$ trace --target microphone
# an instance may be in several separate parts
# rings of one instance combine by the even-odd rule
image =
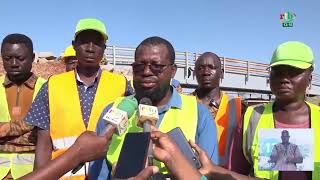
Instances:
[[[127,96],[129,97],[126,97],[120,102],[116,108],[114,107],[113,107],[110,109],[108,111],[103,117],[106,127],[105,126],[105,131],[112,128],[112,126],[116,127],[116,131],[115,131],[118,136],[121,136],[126,130],[128,126],[128,121],[134,113],[137,108],[138,104],[138,103],[135,97],[131,96]]]
[[[128,121],[134,113],[137,108],[138,104],[137,99],[133,96],[129,96],[124,98],[123,99],[120,103],[119,103],[117,107],[113,107],[109,109],[105,115],[103,115],[103,119],[106,127],[105,128],[101,134],[104,134],[104,132],[112,130],[112,127],[115,127],[114,132],[119,136],[121,136],[126,130],[128,126]],[[72,174],[74,174],[82,168],[85,164],[86,163],[82,163],[72,170]]]
[[[159,119],[158,108],[154,106],[152,106],[152,101],[148,98],[144,97],[139,101],[138,112],[138,118],[137,125],[140,127],[144,126],[143,127],[143,132],[151,132],[151,125],[155,126],[158,119]],[[148,165],[151,166],[153,165],[153,149],[152,141],[149,142],[148,153]]]
[[[146,132],[151,132],[151,125],[155,126],[157,121],[159,118],[158,111],[157,107],[153,106],[152,105],[152,101],[148,98],[144,97],[139,101],[138,112],[138,117],[137,126],[142,127],[143,127],[145,133]]]

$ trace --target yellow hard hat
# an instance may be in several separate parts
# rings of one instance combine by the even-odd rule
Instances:
[[[71,45],[67,47],[64,52],[63,57],[63,58],[76,56],[76,53],[72,45]]]

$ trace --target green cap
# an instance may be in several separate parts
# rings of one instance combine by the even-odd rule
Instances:
[[[272,67],[280,65],[286,65],[301,69],[306,69],[312,66],[314,57],[311,48],[305,44],[301,42],[295,41],[289,41],[279,45],[277,49],[274,51],[270,65],[270,67]]]
[[[102,34],[106,41],[107,39],[108,41],[108,37],[106,32],[106,28],[104,24],[104,23],[99,20],[91,18],[88,18],[84,19],[80,19],[76,27],[75,36],[75,37],[81,32],[87,30],[93,30],[97,31]]]

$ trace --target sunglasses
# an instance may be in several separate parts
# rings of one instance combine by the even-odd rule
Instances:
[[[146,66],[148,66],[152,73],[156,75],[160,74],[168,67],[174,65],[172,64],[162,64],[146,63],[135,62],[131,64],[133,72],[136,73],[141,73],[145,70]]]

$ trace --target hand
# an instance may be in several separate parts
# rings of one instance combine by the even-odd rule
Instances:
[[[140,172],[137,176],[126,179],[128,180],[148,180],[151,176],[155,174],[159,171],[158,167],[154,166],[150,166],[146,168]],[[121,179],[111,178],[114,180],[119,180]]]
[[[109,146],[114,130],[114,128],[113,127],[111,130],[104,132],[99,136],[95,133],[90,131],[86,131],[82,133],[71,147],[71,148],[75,149],[75,150],[78,155],[78,159],[79,163],[87,162],[101,158],[105,156]]]
[[[155,159],[156,159],[163,162],[169,170],[170,171],[172,175],[174,175],[176,179],[187,180],[200,179],[200,174],[191,164],[180,150],[178,146],[176,144],[169,136],[169,135],[154,130],[151,134],[151,138],[154,144],[153,152],[154,154]]]
[[[199,170],[199,171],[202,175],[206,175],[210,173],[215,167],[213,166],[215,166],[211,161],[206,152],[203,150],[196,144],[190,140],[189,142],[192,147],[196,150],[199,156],[199,160],[200,160],[202,166]]]
[[[288,156],[286,159],[286,163],[293,163],[294,161],[294,157],[292,156]]]
[[[180,150],[172,139],[166,134],[159,131],[153,131],[151,134],[151,138],[154,144],[153,149],[154,157],[158,160],[165,163],[165,164],[170,166],[174,161],[174,155],[178,154],[179,153],[181,154]]]
[[[245,180],[252,179],[245,176],[227,170],[222,167],[216,165],[211,162],[211,161],[204,150],[203,150],[197,145],[194,142],[190,141],[191,146],[196,150],[199,156],[200,161],[202,165],[202,166],[199,170],[199,172],[203,175],[204,175],[210,179],[215,179],[220,180],[218,179],[229,180],[233,180],[237,179],[241,180]]]

